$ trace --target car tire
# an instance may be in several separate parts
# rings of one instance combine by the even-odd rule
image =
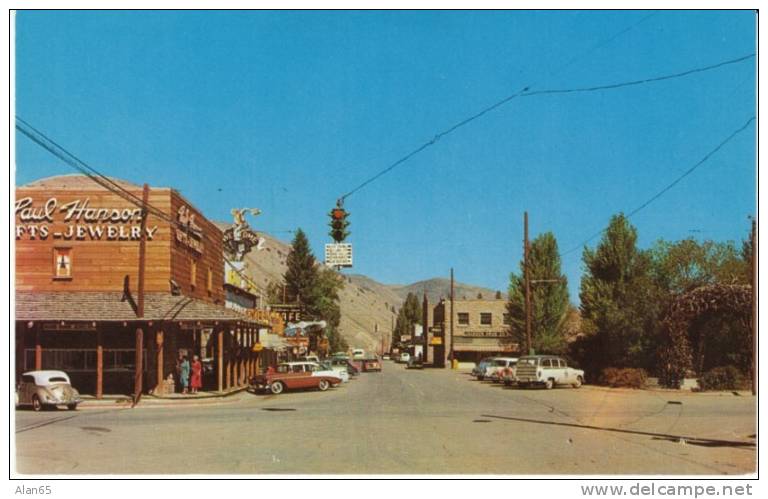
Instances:
[[[574,388],[579,388],[582,386],[583,382],[583,380],[581,376],[578,376],[575,383],[573,385]]]
[[[484,376],[482,375],[478,375],[477,377],[478,381],[482,381],[484,380]]]
[[[504,380],[504,385],[507,386],[511,386],[512,384],[512,382],[508,380]]]
[[[550,390],[554,387],[554,380],[550,378],[546,380],[544,384],[545,389]]]
[[[275,381],[270,385],[270,389],[271,393],[276,395],[282,393],[284,390],[284,384],[280,381]]]
[[[68,410],[73,411],[77,410],[77,404],[68,404],[67,406]]]
[[[318,385],[318,389],[321,391],[325,391],[328,390],[329,386],[330,386],[328,381],[326,380],[320,380]]]
[[[39,412],[43,409],[43,405],[42,403],[37,395],[33,395],[32,400],[32,408],[35,412]]]

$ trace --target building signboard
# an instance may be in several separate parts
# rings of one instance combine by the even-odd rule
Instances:
[[[506,331],[466,331],[462,332],[457,332],[455,336],[476,337],[505,337],[510,336],[510,333]]]
[[[325,265],[332,267],[353,267],[352,245],[349,243],[330,243],[325,245]]]
[[[60,205],[59,200],[53,196],[36,207],[32,197],[24,197],[17,200],[15,206],[15,213],[17,220],[15,230],[16,239],[45,240],[49,238],[65,240],[101,240],[114,241],[137,240],[141,239],[141,229],[139,225],[142,217],[141,208],[118,208],[90,207],[90,198],[79,199]],[[152,240],[158,230],[156,226],[146,227],[145,232],[147,240]]]

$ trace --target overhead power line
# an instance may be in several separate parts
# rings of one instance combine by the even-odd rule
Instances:
[[[751,116],[747,121],[711,150],[701,159],[691,167],[647,200],[627,214],[626,217],[630,218],[645,208],[658,199],[707,161],[729,142],[748,127],[757,117]],[[563,253],[562,257],[582,248],[593,239],[608,229],[603,229],[594,233],[578,245]]]
[[[713,70],[728,65],[740,63],[752,58],[756,55],[752,53],[747,55],[709,65],[671,74],[636,80],[586,87],[580,87],[564,89],[530,90],[530,86],[526,86],[517,92],[498,101],[475,114],[438,133],[431,139],[385,168],[340,197],[342,201],[429,147],[437,143],[440,139],[505,104],[519,97],[524,97],[553,94],[582,93],[617,89],[626,87],[652,83],[685,77],[694,74]]]
[[[186,228],[169,214],[149,203],[144,203],[142,199],[113,180],[86,163],[42,132],[20,117],[16,115],[16,129],[40,146],[101,186],[140,208],[175,227],[182,229]],[[238,275],[258,289],[262,289],[262,287],[234,266],[232,261],[224,256],[222,257]]]

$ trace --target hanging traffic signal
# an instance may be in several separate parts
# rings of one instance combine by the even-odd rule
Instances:
[[[337,205],[329,214],[331,221],[329,224],[332,230],[328,233],[336,243],[342,243],[350,233],[347,229],[349,223],[347,219],[348,214],[341,206],[338,202]]]

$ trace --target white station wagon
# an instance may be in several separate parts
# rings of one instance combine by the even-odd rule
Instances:
[[[584,383],[585,377],[583,370],[573,368],[568,366],[566,361],[560,357],[548,355],[535,355],[521,357],[518,361],[515,372],[515,378],[519,387],[526,387],[535,384],[550,389],[558,385],[571,385],[575,388],[579,387]]]

